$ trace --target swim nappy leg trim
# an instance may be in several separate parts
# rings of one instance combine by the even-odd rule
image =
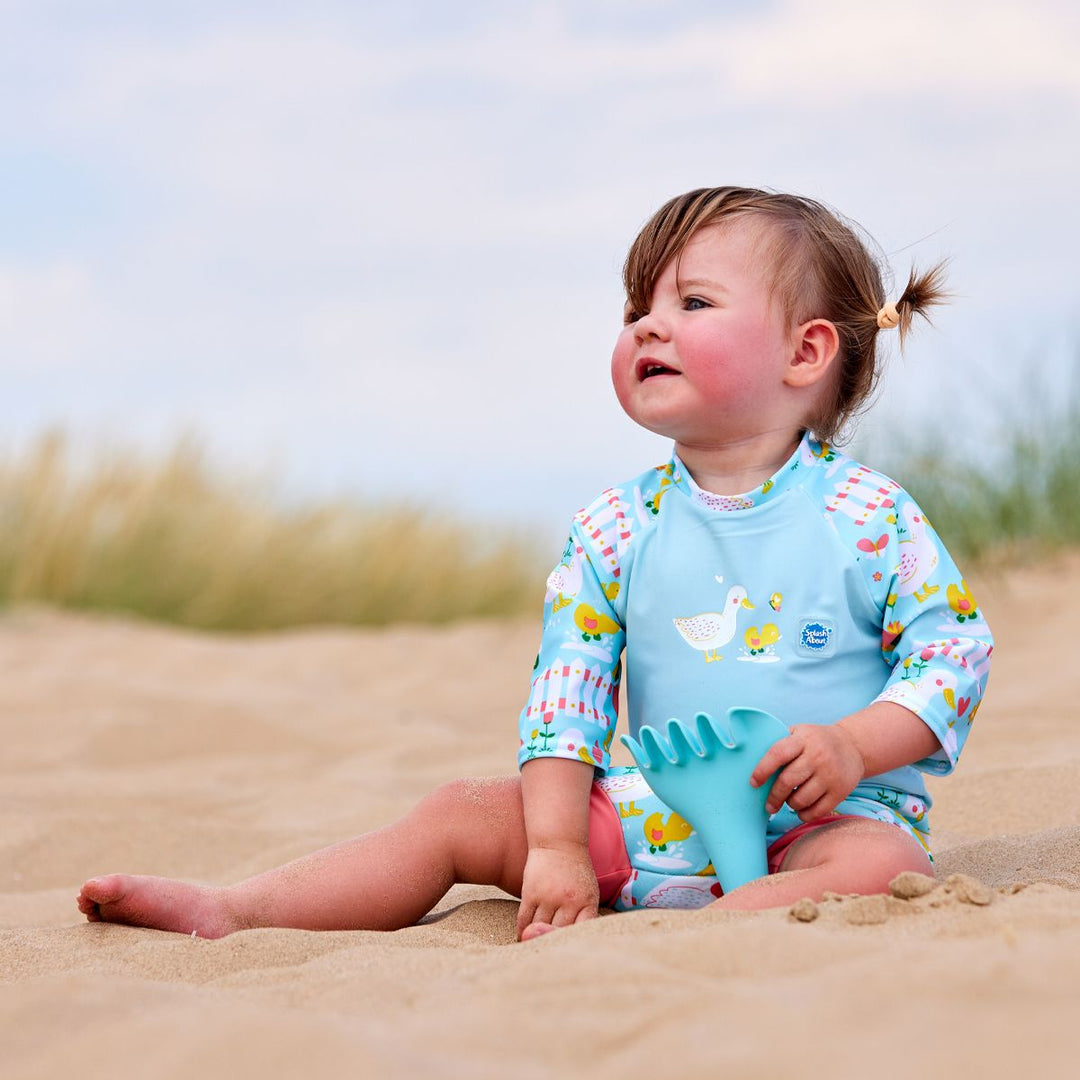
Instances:
[[[594,782],[590,792],[588,834],[588,849],[599,886],[599,904],[609,908],[618,897],[632,870],[625,842],[622,824],[616,809],[603,789]]]

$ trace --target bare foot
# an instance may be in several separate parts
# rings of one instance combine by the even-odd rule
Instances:
[[[207,938],[219,938],[245,927],[226,902],[226,889],[192,884],[165,878],[116,874],[90,879],[84,884],[77,899],[79,910],[91,921],[103,921],[170,931]]]

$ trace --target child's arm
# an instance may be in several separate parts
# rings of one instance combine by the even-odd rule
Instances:
[[[544,924],[559,927],[596,917],[598,912],[598,884],[588,852],[589,796],[594,774],[592,766],[580,761],[557,758],[527,761],[520,772],[525,824],[529,850],[523,878],[521,903],[517,923],[519,940],[531,924]]]
[[[918,715],[893,702],[877,701],[831,725],[795,725],[789,736],[775,743],[756,766],[751,776],[751,784],[759,788],[776,769],[782,770],[772,786],[766,808],[769,813],[775,813],[785,801],[805,822],[828,815],[865,778],[923,760],[939,749],[937,736]]]

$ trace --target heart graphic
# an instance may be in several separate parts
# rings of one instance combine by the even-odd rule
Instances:
[[[957,699],[957,712],[959,717],[964,716],[971,702],[971,698],[969,697]]]

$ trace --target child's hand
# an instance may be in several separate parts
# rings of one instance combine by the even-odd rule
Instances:
[[[804,823],[826,816],[852,791],[865,775],[865,761],[853,737],[842,725],[818,725],[804,724],[793,727],[789,736],[780,740],[769,749],[755,768],[749,781],[759,788],[775,770],[781,770],[771,789],[766,806],[768,813],[775,813],[786,801]]]
[[[554,928],[562,927],[597,917],[599,897],[597,879],[586,847],[570,845],[564,848],[530,848],[523,875],[522,898],[517,921],[518,940],[529,940]]]

